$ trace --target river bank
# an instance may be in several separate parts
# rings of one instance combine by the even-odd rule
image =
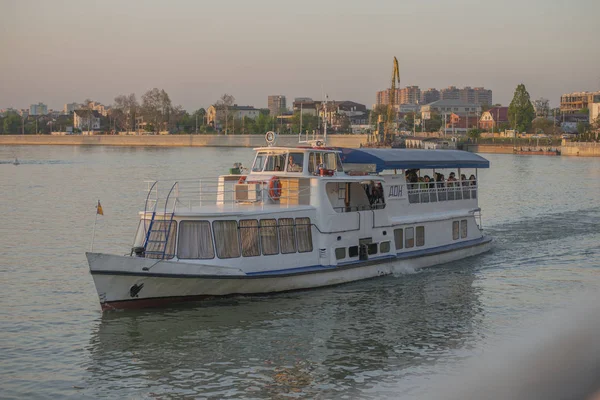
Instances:
[[[135,136],[107,135],[55,135],[0,135],[0,145],[71,145],[76,146],[85,145],[120,146],[160,147],[246,147],[250,148],[264,146],[265,142],[263,135],[152,135]],[[561,146],[556,147],[563,156],[600,157],[600,143],[572,142],[563,142]],[[328,135],[328,145],[336,147],[358,148],[367,143],[368,135],[333,135]],[[463,149],[472,152],[498,154],[513,154],[513,144],[464,144]],[[280,135],[277,140],[277,144],[281,146],[298,146],[298,137],[294,135]]]
[[[136,136],[106,135],[28,135],[0,135],[0,145],[92,145],[115,146],[173,147],[258,147],[266,145],[264,135],[150,135]],[[339,147],[358,148],[362,144],[367,142],[367,135],[327,135],[328,145]],[[296,146],[298,142],[298,135],[280,135],[277,139],[277,145],[284,146]]]

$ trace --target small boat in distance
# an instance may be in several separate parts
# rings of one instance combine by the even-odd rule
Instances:
[[[244,176],[236,167],[214,181],[200,180],[150,183],[131,253],[125,256],[88,252],[86,256],[103,310],[159,306],[167,303],[198,300],[221,296],[264,294],[329,286],[437,265],[480,254],[490,249],[492,239],[483,233],[478,202],[477,169],[489,167],[489,161],[474,153],[452,150],[380,149],[365,148],[355,149],[326,147],[324,142],[316,141],[305,147],[277,147],[272,132],[267,135],[268,146],[257,148],[252,167]]]
[[[13,165],[20,165],[20,163],[18,159],[19,158],[15,158],[14,163],[13,161]]]

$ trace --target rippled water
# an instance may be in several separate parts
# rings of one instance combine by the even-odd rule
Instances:
[[[91,243],[96,201],[100,198],[105,212],[96,225],[95,251],[123,254],[129,251],[136,226],[136,213],[144,201],[144,179],[190,178],[212,176],[225,172],[237,160],[249,165],[253,152],[249,149],[186,148],[32,147],[0,147],[0,398],[237,398],[252,399],[275,398],[403,398],[426,393],[430,380],[453,369],[464,360],[475,357],[498,339],[506,338],[544,312],[561,306],[579,292],[596,289],[600,283],[600,159],[532,156],[486,155],[493,168],[479,172],[485,231],[497,239],[491,253],[425,271],[382,278],[330,288],[265,297],[237,298],[149,311],[102,313],[84,255]],[[17,167],[11,164],[16,156],[22,164]]]

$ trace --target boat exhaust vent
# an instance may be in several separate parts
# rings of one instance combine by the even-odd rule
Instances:
[[[326,248],[323,248],[319,249],[319,254],[320,258],[326,258],[327,256],[327,250]]]

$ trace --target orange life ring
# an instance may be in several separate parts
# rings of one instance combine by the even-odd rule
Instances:
[[[270,179],[269,184],[269,195],[271,199],[275,200],[279,200],[281,193],[282,184],[277,176],[274,176]]]
[[[238,184],[242,184],[245,183],[246,179],[246,176],[241,176],[238,181]]]

